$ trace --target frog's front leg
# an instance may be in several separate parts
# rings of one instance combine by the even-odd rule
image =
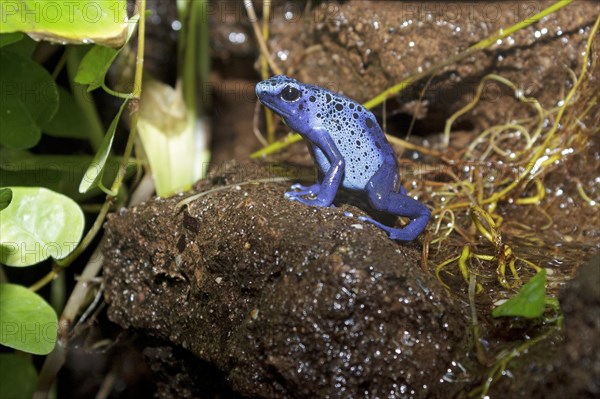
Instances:
[[[290,191],[285,193],[285,197],[291,200],[297,201],[307,205],[326,207],[331,206],[336,195],[342,180],[345,163],[343,158],[329,134],[325,129],[319,127],[311,130],[303,135],[310,143],[313,146],[317,147],[326,156],[330,164],[328,171],[323,171],[324,175],[320,182],[308,187],[296,184],[291,187],[292,190],[299,189],[301,191]],[[316,197],[308,199],[303,197],[303,195],[316,195]]]
[[[410,218],[410,222],[403,228],[394,228],[385,225],[368,217],[361,217],[360,219],[374,224],[388,233],[390,238],[402,241],[411,241],[421,234],[427,225],[431,214],[430,210],[423,204],[411,197],[405,194],[405,190],[400,186],[400,192],[395,192],[394,188],[398,179],[398,175],[395,164],[389,163],[384,163],[378,171],[371,179],[368,183],[366,188],[370,204],[376,209],[390,214]]]

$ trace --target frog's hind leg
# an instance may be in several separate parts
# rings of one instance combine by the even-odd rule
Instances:
[[[390,214],[410,218],[409,224],[402,228],[396,228],[385,225],[369,217],[361,217],[360,219],[374,224],[388,233],[391,239],[403,241],[409,241],[414,240],[417,236],[423,232],[430,218],[430,211],[425,205],[405,194],[405,192],[400,186],[400,192],[393,191],[398,184],[398,176],[395,164],[388,167],[384,164],[368,183],[366,188],[369,202],[374,209]]]

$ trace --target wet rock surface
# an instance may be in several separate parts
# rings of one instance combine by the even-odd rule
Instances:
[[[271,53],[287,73],[302,81],[318,84],[340,92],[361,102],[368,100],[411,75],[452,57],[478,42],[531,17],[552,5],[554,1],[520,2],[437,2],[395,1],[374,2],[357,0],[344,2],[323,2],[310,9],[301,9],[282,2],[273,13],[272,33],[269,39]],[[479,83],[485,75],[494,72],[511,81],[527,95],[538,99],[544,108],[554,107],[561,97],[556,94],[567,89],[572,70],[579,70],[589,31],[599,11],[598,2],[580,0],[490,46],[485,50],[446,68],[427,83],[428,78],[406,89],[397,97],[391,99],[385,104],[389,113],[416,114],[421,123],[417,131],[428,132],[441,130],[447,117],[473,99]],[[481,127],[516,117],[515,112],[530,111],[525,107],[520,107],[510,100],[514,95],[512,90],[492,82],[485,85],[484,105],[462,121],[466,126]],[[416,112],[409,102],[422,101],[420,112]]]
[[[105,258],[104,272],[109,316],[114,322],[188,350],[197,357],[218,367],[235,391],[247,396],[271,398],[359,397],[445,397],[459,386],[442,382],[443,375],[456,355],[464,352],[466,318],[435,278],[421,269],[419,245],[394,243],[375,227],[343,215],[344,210],[361,213],[357,208],[342,204],[337,208],[318,209],[287,201],[282,195],[291,183],[277,181],[236,185],[253,178],[268,177],[270,171],[252,164],[232,167],[199,184],[197,188],[203,191],[227,185],[232,186],[209,193],[178,210],[176,206],[183,197],[154,200],[111,216],[107,224],[103,253]]]

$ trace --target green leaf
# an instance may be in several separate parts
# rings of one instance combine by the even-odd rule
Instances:
[[[33,54],[38,46],[38,42],[35,41],[28,36],[24,36],[21,40],[8,44],[1,49],[13,53],[15,53],[23,57],[28,59],[32,58]]]
[[[16,186],[43,187],[64,194],[78,203],[103,193],[100,189],[92,189],[84,194],[79,194],[79,186],[84,175],[93,158],[91,155],[50,155],[32,154],[31,152],[3,147],[0,151],[0,187]],[[112,156],[107,159],[102,177],[102,181],[105,186],[111,185],[120,167],[122,157]],[[128,166],[126,177],[130,177],[135,173],[137,164],[133,158]]]
[[[0,99],[0,115],[2,115],[2,126],[3,134],[0,139],[0,143],[11,148],[20,149],[25,149],[33,147],[38,143],[41,137],[41,130],[36,123],[29,111],[19,98],[8,98],[3,101]]]
[[[98,185],[98,182],[103,173],[108,156],[109,156],[117,126],[123,111],[128,101],[126,98],[110,125],[106,133],[100,148],[92,161],[88,167],[80,183],[79,190],[80,193],[85,193]]]
[[[75,249],[81,238],[85,222],[83,213],[77,204],[69,198],[63,195],[41,187],[10,187],[13,192],[13,199],[10,205],[2,211],[2,216],[0,220],[0,262],[10,266],[22,267],[36,264],[50,257],[57,259],[62,259]]]
[[[21,399],[31,399],[34,393],[37,380],[37,372],[30,358],[22,355],[4,353],[0,355],[0,398]]]
[[[92,91],[103,85],[106,73],[119,53],[121,49],[117,50],[99,45],[95,45],[84,56],[79,65],[74,81],[80,84],[89,85],[88,92]],[[136,15],[128,21],[128,28],[125,44],[129,41],[133,34],[139,20],[139,15]]]
[[[0,284],[0,344],[19,350],[35,354],[44,355],[52,351],[56,342],[58,322],[56,313],[44,299],[34,292],[22,286],[14,284]]]
[[[0,52],[0,86],[2,90],[2,96],[0,96],[0,113],[3,123],[2,129],[3,133],[0,137],[0,143],[13,148],[29,148],[38,143],[40,136],[40,126],[48,122],[54,115],[58,108],[58,89],[50,74],[42,67],[30,59],[3,49]]]
[[[1,188],[0,191],[0,211],[4,209],[9,205],[12,200],[12,190],[9,188]]]
[[[83,111],[71,93],[59,86],[58,88],[59,96],[59,107],[57,112],[51,120],[43,126],[43,132],[54,137],[60,137],[84,139],[88,139],[91,127]]]
[[[118,51],[114,49],[102,46],[96,45],[89,50],[83,58],[80,64],[76,75],[74,79],[76,83],[89,85],[88,92],[94,90],[103,85],[106,74],[113,61],[118,54]]]
[[[61,1],[56,2],[33,0],[22,0],[20,1],[2,1],[1,6],[2,22],[0,26],[0,33],[22,31],[37,40],[47,40],[64,44],[68,43],[81,44],[94,42],[114,47],[120,47],[125,41],[127,30],[126,0],[100,1],[95,0]]]
[[[546,271],[543,269],[535,275],[529,282],[522,286],[518,294],[493,310],[492,314],[494,317],[511,316],[518,316],[528,318],[535,318],[540,316],[544,313],[546,278]]]
[[[13,33],[8,33],[0,34],[0,48],[5,46],[19,41],[23,38],[23,34],[19,32],[15,32]]]

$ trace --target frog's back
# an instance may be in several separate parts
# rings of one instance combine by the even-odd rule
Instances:
[[[286,76],[275,76],[257,84],[256,91],[261,102],[282,117],[290,127],[305,137],[319,167],[325,174],[330,168],[330,160],[314,143],[314,134],[328,134],[343,158],[345,165],[342,186],[349,189],[358,190],[364,189],[371,178],[384,164],[391,170],[396,169],[396,160],[395,155],[373,114],[362,106],[351,99],[318,86],[302,83]]]
[[[317,86],[305,85],[309,93],[307,106],[314,105],[312,115],[312,123],[323,126],[329,133],[345,161],[345,171],[342,186],[349,189],[362,190],[376,171],[381,167],[384,162],[396,163],[395,155],[373,114],[361,105],[348,98]],[[328,159],[317,151],[315,158],[324,171],[329,167]]]

